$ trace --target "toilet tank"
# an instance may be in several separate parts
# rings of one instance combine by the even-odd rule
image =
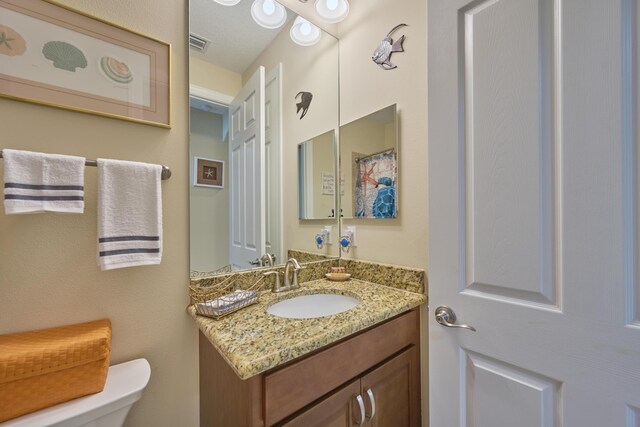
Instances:
[[[31,427],[35,426],[50,427],[56,426],[73,427],[87,426],[98,427],[115,427],[122,426],[131,407],[141,396],[150,378],[150,365],[146,359],[138,359],[109,367],[105,386],[102,392],[80,398],[47,408],[0,424],[0,427]]]

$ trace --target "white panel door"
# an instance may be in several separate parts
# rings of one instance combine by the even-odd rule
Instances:
[[[251,263],[259,259],[265,252],[265,190],[265,168],[264,164],[265,150],[265,132],[264,128],[265,118],[264,106],[265,70],[261,65],[231,103],[229,116],[230,124],[230,154],[229,158],[230,176],[229,190],[230,194],[230,262],[234,269],[242,269],[254,267]]]
[[[265,175],[266,179],[265,188],[265,211],[266,215],[265,222],[266,229],[265,234],[265,252],[276,255],[276,263],[284,262],[282,235],[282,171],[282,105],[281,101],[282,85],[281,81],[282,69],[282,64],[278,64],[275,68],[266,74],[265,95]]]
[[[639,67],[638,0],[428,0],[429,146],[429,335],[430,427],[640,427],[640,282],[638,276],[638,118],[638,73]],[[447,305],[458,315],[457,324],[470,324],[476,331],[445,326],[435,321],[436,309]]]

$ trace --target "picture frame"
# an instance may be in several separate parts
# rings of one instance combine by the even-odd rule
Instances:
[[[354,173],[356,177],[354,184],[353,202],[356,218],[381,219],[392,219],[398,217],[397,170],[397,153],[394,147],[376,153],[354,158]]]
[[[0,97],[166,128],[171,128],[171,45],[50,0],[0,0],[0,62]]]
[[[220,189],[224,188],[225,161],[223,160],[211,159],[199,157],[194,157],[193,170],[193,185],[200,187],[220,188]]]

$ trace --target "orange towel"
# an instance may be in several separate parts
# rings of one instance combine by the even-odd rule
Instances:
[[[85,395],[103,391],[109,365],[111,334],[111,324],[108,318],[85,323],[29,332],[0,335],[0,403],[0,422]]]

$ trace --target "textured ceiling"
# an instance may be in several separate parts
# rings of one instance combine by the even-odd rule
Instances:
[[[265,29],[256,24],[251,16],[250,10],[253,0],[243,0],[236,6],[223,6],[212,0],[190,0],[190,32],[211,41],[205,54],[190,48],[190,54],[195,57],[233,71],[243,73],[254,60],[272,41],[286,25],[274,30]],[[288,9],[288,22],[297,16]]]

